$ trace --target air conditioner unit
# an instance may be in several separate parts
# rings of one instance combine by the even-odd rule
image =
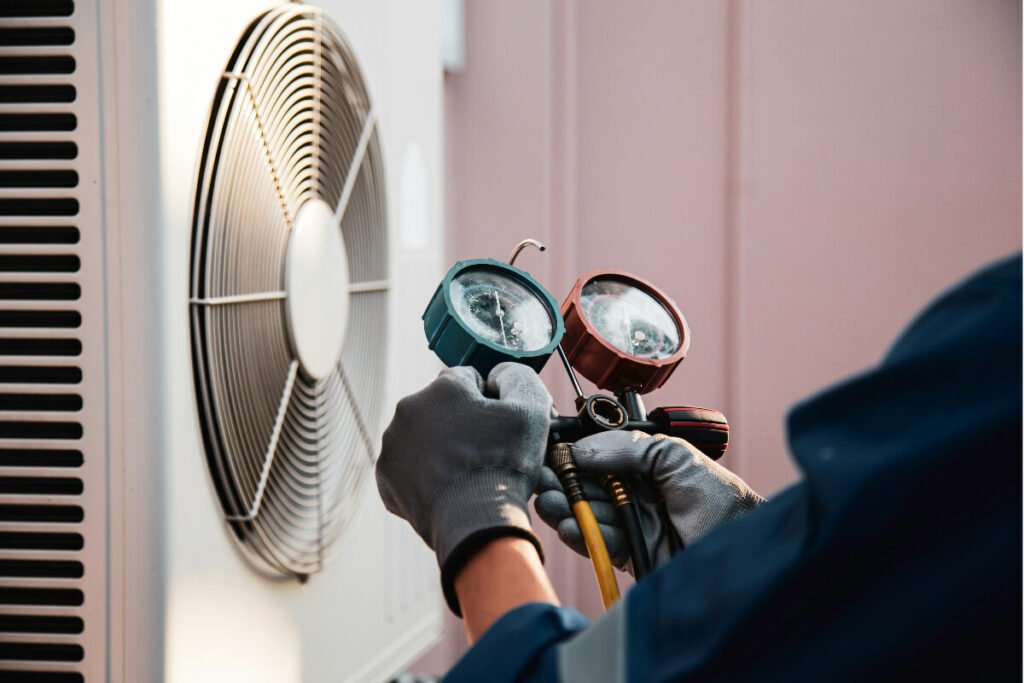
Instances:
[[[371,475],[381,431],[398,398],[430,381],[438,366],[420,340],[419,312],[442,274],[440,239],[440,3],[417,0],[327,0],[273,5],[259,0],[6,0],[0,4],[0,681],[385,681],[438,636],[441,617],[434,560],[405,524],[385,513]]]

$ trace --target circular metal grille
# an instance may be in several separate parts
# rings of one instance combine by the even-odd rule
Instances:
[[[217,88],[198,172],[193,221],[190,301],[194,374],[207,461],[227,521],[244,548],[265,570],[302,578],[322,567],[327,549],[351,521],[374,461],[381,403],[386,341],[387,250],[384,180],[375,116],[357,62],[337,29],[313,6],[285,5],[258,16],[242,35]],[[303,291],[304,306],[320,306],[326,317],[347,321],[337,360],[315,370],[303,366],[295,335],[318,333],[291,328],[286,266],[296,215],[310,201],[333,211],[333,227],[341,231],[348,272],[348,291]]]

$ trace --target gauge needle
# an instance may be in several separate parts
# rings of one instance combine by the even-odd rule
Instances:
[[[504,312],[501,308],[497,292],[495,289],[493,292],[496,304],[496,313],[499,319],[499,323],[501,330],[503,343],[506,347],[508,344],[503,320]]]

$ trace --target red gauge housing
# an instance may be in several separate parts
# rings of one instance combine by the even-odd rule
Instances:
[[[642,394],[655,390],[665,383],[685,356],[690,344],[690,332],[684,317],[673,301],[652,284],[637,276],[619,270],[602,270],[589,273],[579,278],[561,307],[566,329],[562,344],[569,361],[573,368],[601,389],[618,393],[625,389],[632,389]],[[662,358],[646,358],[625,352],[602,337],[585,310],[582,301],[584,286],[596,280],[606,280],[632,287],[644,292],[662,305],[676,325],[679,335],[679,345],[673,354]]]

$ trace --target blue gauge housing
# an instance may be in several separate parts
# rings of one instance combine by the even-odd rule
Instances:
[[[564,321],[557,303],[550,293],[528,273],[509,264],[491,259],[474,259],[458,262],[450,269],[434,293],[422,317],[429,348],[448,366],[472,366],[485,378],[498,363],[510,361],[524,364],[539,372],[560,343],[565,331]],[[529,351],[509,348],[485,338],[471,329],[458,313],[451,295],[453,281],[459,274],[472,269],[489,271],[513,281],[536,297],[551,319],[551,340],[544,346]]]

